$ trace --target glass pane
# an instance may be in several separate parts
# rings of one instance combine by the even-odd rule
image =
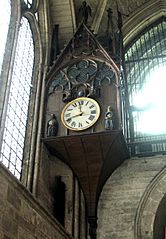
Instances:
[[[11,83],[10,92],[7,111],[4,134],[3,137],[3,142],[1,154],[0,159],[11,171],[17,178],[20,178],[22,162],[24,143],[24,139],[25,135],[27,118],[28,114],[28,109],[30,93],[32,81],[32,75],[34,59],[34,48],[31,29],[30,28],[29,23],[27,19],[23,17],[21,21],[21,25],[20,27],[14,63],[13,73]]]
[[[30,8],[33,2],[33,0],[25,0],[23,1],[27,4],[28,8]]]
[[[165,79],[166,71],[166,23],[165,19],[161,19],[160,23],[157,23],[153,25],[145,32],[139,36],[130,48],[126,51],[125,55],[127,79],[128,95],[125,96],[129,98],[129,105],[127,110],[126,125],[128,126],[126,135],[128,135],[128,142],[156,141],[150,146],[146,146],[151,150],[156,150],[159,152],[165,151],[166,144],[162,141],[166,139],[166,96],[165,92],[166,84],[166,77]]]

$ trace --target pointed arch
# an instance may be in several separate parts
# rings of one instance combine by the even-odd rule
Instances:
[[[21,1],[12,1],[11,30],[9,27],[9,33],[10,41],[7,42],[8,51],[4,53],[7,60],[10,64],[5,67],[5,71],[6,75],[3,75],[2,80],[4,87],[4,101],[2,115],[3,115],[1,123],[1,159],[2,162],[19,180],[21,175],[23,158],[32,158],[28,156],[32,154],[32,143],[34,145],[36,134],[37,136],[37,124],[35,120],[38,119],[39,104],[38,102],[40,97],[41,79],[42,50],[38,24],[33,6],[35,2],[37,7],[39,1],[33,1],[33,4],[28,8],[21,4]],[[28,169],[30,165],[28,159]]]
[[[153,0],[144,4],[131,14],[129,18],[128,17],[124,23],[123,27],[124,45],[127,46],[141,31],[154,22],[155,22],[160,18],[164,16],[166,16],[166,4],[165,0],[160,0],[160,2]]]

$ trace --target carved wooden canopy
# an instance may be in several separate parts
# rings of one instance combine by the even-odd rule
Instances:
[[[43,139],[45,144],[52,155],[54,155],[63,161],[68,164],[75,174],[79,182],[85,196],[86,203],[87,207],[87,213],[89,218],[97,218],[97,205],[100,193],[101,193],[103,186],[108,178],[118,166],[122,164],[125,159],[129,158],[129,154],[127,148],[122,132],[118,130],[113,130],[111,131],[107,131],[90,134],[87,134],[58,137],[52,137]]]

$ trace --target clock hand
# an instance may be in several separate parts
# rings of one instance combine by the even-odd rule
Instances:
[[[81,109],[81,105],[79,104],[78,106],[81,114],[82,113],[83,113]]]
[[[88,113],[84,112],[86,113],[82,112],[82,116],[86,115],[90,115],[90,113]]]
[[[82,116],[83,113],[81,112],[78,114],[74,115],[67,119],[69,120],[78,116]]]

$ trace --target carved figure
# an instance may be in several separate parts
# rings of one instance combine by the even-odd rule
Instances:
[[[112,130],[114,127],[114,113],[112,108],[110,107],[112,106],[108,106],[107,109],[105,116],[105,129],[108,130]]]
[[[79,13],[83,22],[84,22],[86,25],[89,17],[89,16],[92,17],[91,11],[92,12],[90,7],[91,6],[87,5],[86,1],[83,1],[81,7],[79,9]]]
[[[58,132],[58,122],[56,117],[55,114],[51,114],[51,118],[47,123],[47,135],[48,137],[52,136],[56,136]]]

